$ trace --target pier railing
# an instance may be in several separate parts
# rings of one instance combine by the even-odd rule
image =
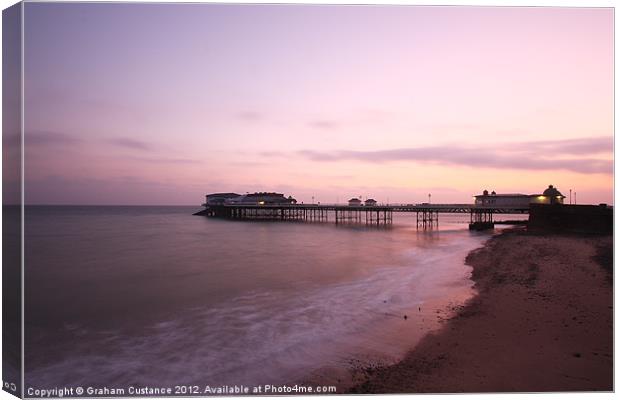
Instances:
[[[271,209],[277,208],[292,209],[322,209],[332,211],[337,209],[366,210],[389,209],[395,212],[414,212],[422,210],[431,210],[443,213],[468,213],[472,211],[482,210],[491,211],[497,214],[516,214],[529,212],[529,206],[498,205],[494,206],[486,205],[464,204],[382,204],[371,206],[366,206],[362,205],[356,206],[352,206],[345,204],[327,204],[323,203],[309,204],[300,203],[300,204],[231,204],[212,205],[204,204],[202,206],[208,208],[228,208]]]

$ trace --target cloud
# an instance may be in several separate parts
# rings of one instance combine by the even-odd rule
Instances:
[[[118,137],[120,138],[116,138],[108,140],[108,143],[112,144],[116,146],[127,148],[135,150],[149,150],[152,146],[148,143],[130,138]]]
[[[238,119],[248,122],[254,122],[262,119],[263,118],[261,114],[257,112],[251,111],[242,111],[236,115]]]
[[[338,128],[339,124],[338,122],[331,120],[315,120],[309,122],[308,125],[313,128],[322,129],[333,129]]]
[[[336,162],[346,160],[350,160],[373,163],[380,163],[404,161],[483,168],[533,170],[565,170],[581,173],[600,173],[611,174],[613,170],[613,161],[593,158],[575,158],[574,156],[585,156],[603,153],[611,155],[613,151],[612,139],[607,137],[574,139],[555,141],[524,142],[501,145],[490,147],[442,146],[411,148],[402,148],[374,151],[352,151],[348,150],[328,151],[300,150],[295,154],[316,162]],[[263,153],[264,156],[278,156],[282,153]],[[572,158],[561,158],[567,156]]]
[[[538,153],[548,152],[549,155],[559,154],[570,155],[585,155],[601,153],[607,153],[609,154],[613,152],[613,137],[595,137],[593,138],[586,138],[570,139],[555,141],[540,141],[510,144],[510,148],[514,150],[526,151]]]
[[[229,165],[241,167],[261,167],[270,166],[271,164],[266,162],[252,161],[229,161],[228,164]]]
[[[259,155],[266,157],[281,157],[286,156],[286,153],[285,153],[278,151],[264,151],[259,153]]]
[[[30,131],[25,133],[25,146],[49,146],[74,145],[80,143],[81,139],[65,133],[53,131]],[[19,144],[18,137],[15,143]]]
[[[177,158],[155,157],[131,157],[131,159],[136,161],[150,163],[156,163],[179,164],[192,164],[199,163],[199,160],[182,158]]]

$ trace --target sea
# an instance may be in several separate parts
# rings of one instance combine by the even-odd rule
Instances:
[[[333,384],[341,390],[366,366],[394,363],[427,333],[439,328],[444,319],[476,293],[465,258],[471,250],[481,247],[494,232],[472,232],[468,230],[469,215],[443,214],[434,229],[417,229],[414,214],[395,214],[392,226],[382,227],[349,224],[223,220],[191,215],[200,208],[181,206],[27,206],[25,213],[25,276],[24,280],[25,344],[25,388],[82,387],[149,387],[245,385],[290,385],[312,383]]]

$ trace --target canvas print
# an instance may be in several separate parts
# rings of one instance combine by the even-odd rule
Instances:
[[[24,1],[3,10],[3,259],[3,390],[20,398],[384,394],[522,392],[613,392],[613,249],[614,9],[602,7],[563,7],[85,2]]]

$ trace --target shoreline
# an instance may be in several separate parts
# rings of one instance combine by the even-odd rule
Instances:
[[[436,331],[428,334],[396,364],[364,368],[365,379],[346,389],[346,393],[417,393],[607,391],[613,390],[613,294],[611,277],[613,266],[613,236],[559,235],[537,235],[520,228],[511,228],[493,236],[483,246],[469,253],[465,261],[473,268],[471,278],[477,293]]]

